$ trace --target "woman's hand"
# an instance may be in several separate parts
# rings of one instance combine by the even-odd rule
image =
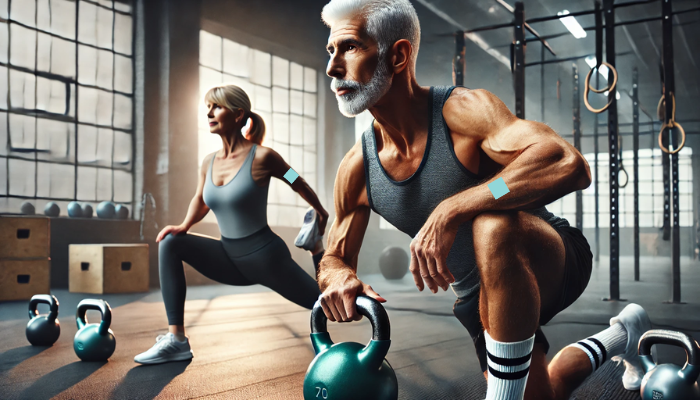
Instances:
[[[182,233],[186,233],[189,229],[188,227],[180,225],[174,226],[176,225],[169,225],[165,227],[164,227],[157,236],[156,241],[156,243],[160,242],[169,232],[173,235],[177,235]]]

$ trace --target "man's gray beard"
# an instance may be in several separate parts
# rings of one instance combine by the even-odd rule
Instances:
[[[388,91],[392,83],[392,76],[389,70],[388,65],[383,54],[379,53],[379,62],[371,79],[368,83],[364,84],[354,81],[333,79],[332,84],[336,89],[345,87],[355,89],[351,92],[342,96],[336,95],[338,102],[340,112],[347,117],[354,117],[375,105]]]

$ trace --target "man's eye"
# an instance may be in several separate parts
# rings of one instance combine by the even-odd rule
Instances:
[[[353,50],[357,48],[353,45],[348,45],[348,50]]]

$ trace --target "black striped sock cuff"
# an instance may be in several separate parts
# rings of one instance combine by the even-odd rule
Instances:
[[[530,353],[525,356],[511,359],[498,357],[487,351],[489,373],[496,378],[507,380],[518,380],[526,377],[529,372],[529,367],[532,353]],[[519,366],[523,366],[524,368],[520,370],[507,372],[499,369],[512,369]],[[498,369],[491,366],[495,365]]]

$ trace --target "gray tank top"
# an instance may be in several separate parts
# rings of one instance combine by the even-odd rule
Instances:
[[[241,167],[232,180],[221,186],[217,186],[213,183],[212,176],[214,156],[207,172],[205,184],[203,190],[203,199],[205,203],[214,213],[217,219],[221,235],[226,238],[234,239],[248,236],[267,226],[267,203],[269,184],[264,187],[257,186],[252,177],[252,163],[255,156],[257,145],[254,144],[248,154]]]
[[[395,181],[390,178],[379,161],[373,124],[362,134],[362,142],[367,194],[371,209],[380,215],[395,227],[414,238],[436,206],[445,199],[468,188],[478,185],[481,180],[464,167],[456,156],[448,129],[442,114],[443,105],[455,87],[431,87],[430,92],[431,96],[430,123],[425,151],[421,164],[413,175],[402,181]],[[472,232],[472,222],[468,221],[459,227],[454,243],[447,257],[447,265],[456,280],[452,285],[453,290],[458,297],[465,297],[478,292],[480,282],[474,254]],[[545,206],[528,212],[543,219],[554,227],[569,226],[568,221],[547,211]]]

